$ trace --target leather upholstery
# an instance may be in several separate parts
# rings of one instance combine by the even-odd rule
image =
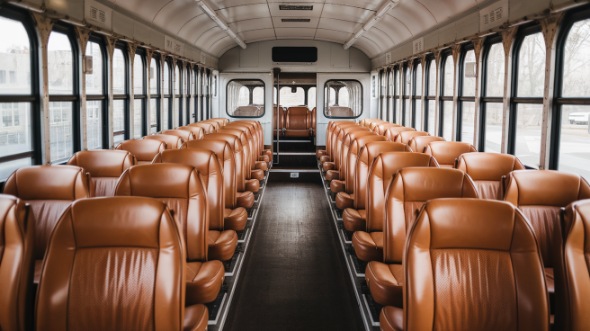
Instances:
[[[310,117],[310,112],[308,108],[304,106],[300,107],[289,107],[286,112],[285,131],[285,136],[290,137],[307,137],[311,136],[311,132],[312,127]]]
[[[176,149],[180,148],[183,142],[182,138],[178,137],[180,136],[165,134],[152,134],[154,135],[149,135],[144,137],[143,139],[152,139],[161,141],[165,143],[166,145],[166,149]]]
[[[4,188],[4,193],[14,195],[29,204],[35,221],[35,236],[33,256],[35,263],[34,282],[38,283],[42,264],[50,237],[60,217],[64,211],[73,201],[90,197],[88,178],[83,169],[76,166],[63,165],[48,166],[50,165],[24,167],[17,170],[8,178]]]
[[[427,136],[431,135],[427,132],[423,131],[403,131],[399,133],[399,134],[396,141],[404,144],[408,144],[412,138],[419,136]]]
[[[385,131],[384,135],[388,141],[398,142],[398,137],[402,131],[417,131],[413,128],[407,127],[401,127],[389,126]]]
[[[413,150],[413,152],[423,153],[426,147],[430,142],[435,141],[445,141],[445,139],[441,137],[435,136],[415,136],[408,142],[408,146]]]
[[[114,194],[116,183],[119,177],[126,169],[135,164],[135,158],[130,152],[122,150],[89,150],[75,153],[68,162],[68,164],[81,167],[90,174],[90,190],[91,196],[113,196]]]
[[[577,175],[550,170],[518,170],[510,173],[504,199],[520,209],[529,221],[537,238],[546,273],[547,289],[550,294],[554,294],[554,268],[558,265],[562,250],[562,228],[559,217],[560,210],[576,200],[586,199],[590,198],[590,185],[581,177]]]
[[[202,122],[191,123],[187,125],[193,127],[199,127],[203,129],[205,135],[210,134],[216,132],[216,128],[214,124],[204,122],[200,121]]]
[[[32,326],[32,312],[30,308],[34,296],[32,292],[34,227],[35,223],[33,216],[23,201],[9,195],[0,194],[0,285],[2,289],[0,293],[0,329],[20,331],[30,330]]]
[[[176,129],[179,130],[186,130],[191,132],[194,137],[194,140],[198,140],[202,139],[205,133],[204,127],[186,125],[188,126],[181,126]]]
[[[365,136],[378,136],[371,131],[359,126],[357,126],[353,128],[347,128],[343,130],[343,137],[342,142],[339,142],[338,147],[339,148],[338,155],[339,161],[335,163],[336,167],[338,170],[338,180],[343,182],[338,186],[345,188],[347,181],[346,182],[348,171],[348,154],[351,146],[354,141],[359,138]],[[333,193],[338,193],[338,191],[334,191],[331,184],[331,189]],[[326,171],[327,175],[332,171]],[[343,209],[345,208],[337,207]]]
[[[380,122],[373,125],[372,125],[371,129],[375,132],[380,135],[385,136],[388,129],[391,128],[401,127],[401,125],[393,123],[387,122]]]
[[[590,295],[590,200],[586,199],[571,204],[566,208],[564,218],[564,247],[559,266],[559,270],[556,270],[556,292],[561,294],[560,300],[557,304],[555,317],[556,329],[563,330],[581,331],[590,329],[590,316],[588,312],[588,299]]]
[[[48,249],[38,296],[36,320],[37,330],[169,330],[194,329],[197,325],[184,325],[185,294],[184,255],[178,228],[165,205],[157,200],[138,197],[109,197],[80,200],[67,209],[57,226]],[[186,322],[202,320],[208,314],[204,305],[195,310],[190,308],[192,316],[187,316]]]
[[[404,330],[549,330],[548,300],[546,296],[542,265],[533,232],[525,217],[511,205],[500,201],[469,199],[441,199],[428,202],[410,231],[404,260],[406,279],[404,294]]]
[[[401,149],[402,146],[407,146],[400,143],[387,142],[385,143],[371,143],[371,151],[368,151],[368,155],[377,155],[374,159],[367,175],[365,204],[366,209],[365,213],[366,217],[362,224],[364,227],[355,231],[352,238],[352,245],[358,259],[368,262],[371,261],[383,261],[383,228],[386,215],[385,203],[387,190],[394,175],[401,169],[407,167],[438,167],[438,165],[433,157],[422,153],[402,153],[394,151],[384,151],[378,154],[380,148],[386,147],[386,143]],[[381,146],[375,144],[381,144]]]
[[[155,156],[166,148],[165,142],[159,140],[153,139],[135,139],[131,140],[127,140],[120,143],[115,149],[121,150],[125,150],[131,153],[136,159],[137,164],[144,164],[151,163]]]
[[[246,128],[231,127],[229,128],[224,128],[219,130],[218,133],[221,133],[233,135],[239,139],[242,145],[242,151],[243,155],[242,162],[242,167],[245,180],[251,179],[252,159],[251,155],[252,151],[252,140]]]
[[[367,266],[365,274],[372,295],[376,302],[385,305],[401,306],[402,301],[400,295],[404,283],[403,274],[390,272],[396,264],[401,268],[404,249],[408,232],[415,220],[418,212],[424,203],[429,200],[441,198],[477,198],[478,194],[472,180],[463,172],[456,169],[425,167],[411,167],[400,169],[388,188],[385,204],[385,211],[386,217],[383,227],[383,262],[371,261]],[[392,265],[386,269],[384,265]]]
[[[455,167],[458,157],[464,153],[477,152],[474,146],[468,143],[463,142],[449,141],[433,141],[428,144],[424,151],[424,153],[431,155],[436,159],[440,167]]]
[[[457,168],[467,173],[473,179],[479,193],[480,198],[502,200],[504,193],[503,180],[512,170],[524,170],[524,165],[514,156],[509,154],[491,153],[479,152],[481,153],[468,153],[460,155],[457,162]]]
[[[175,129],[170,129],[172,130],[167,130],[161,131],[161,134],[164,134],[177,136],[181,138],[182,142],[183,143],[190,140],[195,140],[196,138],[192,131]]]
[[[188,288],[187,299],[199,298],[188,302],[188,304],[204,303],[214,301],[220,291],[223,280],[224,267],[220,261],[207,261],[210,260],[217,260],[215,256],[210,255],[209,231],[216,231],[210,228],[206,194],[201,178],[197,170],[191,166],[183,164],[165,163],[135,166],[126,171],[121,177],[116,190],[117,196],[138,196],[154,198],[166,203],[179,227],[186,252],[186,261],[194,266],[186,269]],[[193,272],[203,271],[204,276],[199,276]],[[234,243],[237,245],[237,235]]]

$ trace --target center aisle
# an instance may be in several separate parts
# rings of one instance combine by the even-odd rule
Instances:
[[[243,269],[227,319],[224,330],[362,330],[363,326],[337,237],[331,221],[330,211],[319,176],[312,182],[273,182],[271,173],[266,190]]]

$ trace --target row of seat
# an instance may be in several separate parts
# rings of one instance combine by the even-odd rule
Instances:
[[[207,324],[207,308],[201,304],[215,301],[224,280],[223,262],[231,259],[237,247],[237,231],[243,231],[248,217],[247,209],[253,207],[254,194],[245,188],[259,189],[259,179],[249,179],[250,183],[246,185],[243,176],[246,170],[262,172],[262,178],[270,160],[266,151],[257,144],[262,141],[261,125],[250,121],[227,123],[220,119],[192,124],[189,130],[177,129],[135,140],[123,142],[116,150],[99,150],[78,152],[69,161],[67,166],[37,166],[18,169],[7,180],[4,192],[17,197],[30,206],[27,236],[35,236],[27,244],[34,262],[33,281],[22,283],[31,293],[30,284],[43,284],[42,267],[47,264],[49,242],[60,218],[66,217],[64,211],[74,202],[94,196],[140,196],[160,200],[178,224],[183,257],[182,274],[186,289],[182,291],[183,304],[199,307],[190,310],[191,318],[202,322],[197,329],[204,329]],[[26,296],[20,296],[10,303],[11,311],[31,315],[31,305],[21,302]],[[117,281],[114,291],[124,294],[129,284]],[[119,255],[122,263],[134,256],[140,257],[136,251]],[[181,136],[195,131],[202,132],[199,139]],[[120,218],[127,214],[125,200],[121,200]],[[238,178],[242,179],[243,191],[237,193]],[[106,268],[94,271],[108,278],[113,275],[104,275]],[[18,330],[30,329],[30,325],[21,324]],[[0,276],[6,280],[16,280],[16,276]],[[125,233],[143,234],[144,228],[139,231]],[[126,308],[114,305],[108,309]],[[135,166],[137,158],[143,162]],[[19,272],[28,273],[26,268]],[[37,319],[41,313],[37,309]]]
[[[315,136],[316,128],[316,108],[314,107],[311,111],[305,106],[296,106],[288,107],[285,111],[284,107],[276,106],[274,108],[273,125],[273,133],[276,138],[277,135],[288,137],[297,137],[306,138]]]
[[[404,267],[402,262],[408,231],[414,222],[418,211],[425,202],[433,199],[458,197],[469,198],[505,199],[521,209],[526,216],[539,240],[546,272],[547,291],[554,293],[554,269],[558,262],[546,259],[547,251],[555,252],[559,227],[559,208],[580,199],[590,198],[588,183],[578,176],[550,171],[524,171],[521,163],[514,156],[488,153],[471,153],[476,150],[467,144],[453,142],[431,141],[423,150],[427,153],[400,153],[400,151],[411,151],[411,147],[399,142],[412,131],[390,124],[376,121],[363,127],[348,122],[330,123],[332,134],[341,126],[338,139],[331,137],[333,153],[347,154],[347,162],[340,162],[340,179],[345,172],[343,184],[331,180],[330,190],[351,186],[352,192],[340,191],[336,196],[336,207],[345,207],[342,216],[345,229],[354,233],[352,237],[352,246],[357,258],[368,263],[365,274],[366,280],[373,299],[381,305],[403,306]],[[328,151],[320,151],[318,155],[327,180],[331,171],[335,171],[334,163],[330,164]],[[426,133],[414,136],[409,140],[422,140],[428,137]],[[437,169],[439,161],[448,168],[454,165],[459,169]],[[562,324],[564,314],[557,312],[556,317],[557,324]],[[504,191],[501,179],[508,175],[508,186]],[[432,167],[428,168],[405,168],[409,166]],[[386,135],[399,143],[387,141]],[[548,190],[559,188],[555,195]],[[542,193],[535,198],[534,193]]]

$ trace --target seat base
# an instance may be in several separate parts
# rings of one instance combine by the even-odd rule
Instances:
[[[230,260],[233,256],[237,247],[238,239],[237,233],[233,230],[225,230],[221,231],[213,230],[209,230],[208,235],[208,256],[209,260],[215,260],[226,261]]]
[[[228,208],[224,208],[224,228],[240,232],[244,230],[246,226],[247,222],[248,214],[245,208],[239,207],[234,209]]]
[[[403,298],[402,291],[404,280],[404,275],[403,266],[400,264],[386,264],[382,262],[373,261],[368,263],[365,272],[365,278],[371,294],[375,302],[385,306],[390,305],[390,306],[403,307]]]
[[[356,255],[359,260],[367,262],[374,261],[383,261],[383,232],[373,232],[357,231],[353,234],[352,241],[352,245]]]
[[[345,210],[347,208],[352,208],[354,205],[354,194],[349,194],[345,192],[339,192],[336,196],[335,203],[336,201],[336,207],[341,210]]]
[[[217,297],[221,289],[223,283],[225,270],[222,262],[217,260],[211,260],[213,261],[199,262],[188,262],[186,266],[186,305],[201,304],[213,302]]]
[[[359,210],[352,208],[345,208],[342,215],[344,229],[350,232],[362,231],[366,229],[366,210],[363,209]]]

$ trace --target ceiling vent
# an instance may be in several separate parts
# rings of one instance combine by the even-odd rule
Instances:
[[[283,18],[282,17],[281,22],[286,23],[294,22],[299,23],[308,23],[312,20],[308,18]]]
[[[312,11],[313,9],[313,5],[279,5],[279,10],[290,10],[303,11],[301,10]]]

